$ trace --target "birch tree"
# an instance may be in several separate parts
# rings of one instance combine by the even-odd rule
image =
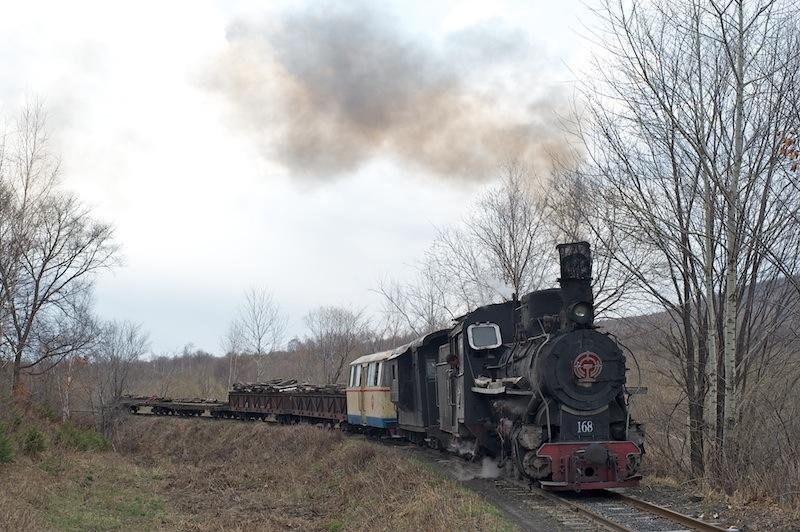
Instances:
[[[238,382],[238,358],[242,350],[242,344],[243,334],[241,330],[241,325],[239,321],[235,319],[229,326],[227,331],[221,340],[221,346],[225,354],[228,358],[229,367],[228,368],[228,378],[227,382],[228,390],[232,388],[233,383]]]

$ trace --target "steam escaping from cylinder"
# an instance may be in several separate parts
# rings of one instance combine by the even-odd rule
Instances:
[[[467,481],[475,478],[488,479],[500,478],[503,470],[499,466],[496,460],[489,457],[482,457],[480,469],[474,464],[457,462],[454,469],[455,477],[460,481]]]
[[[235,124],[249,134],[268,158],[282,163],[292,175],[316,181],[356,170],[373,158],[386,157],[433,175],[455,178],[481,179],[494,174],[500,164],[513,159],[535,170],[548,170],[555,160],[564,161],[574,157],[574,147],[562,131],[562,122],[570,115],[568,102],[557,91],[540,89],[546,55],[521,32],[496,24],[485,24],[450,35],[440,44],[405,35],[385,14],[365,5],[339,3],[305,8],[268,21],[240,21],[228,27],[226,51],[213,63],[207,82],[230,102]]]

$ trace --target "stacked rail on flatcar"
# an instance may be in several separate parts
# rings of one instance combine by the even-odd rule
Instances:
[[[306,421],[336,424],[346,420],[346,399],[343,386],[337,385],[316,386],[307,384],[299,384],[293,381],[275,381],[267,383],[244,385],[237,384],[229,393],[229,412],[220,412],[214,417],[226,417],[230,416],[251,419],[273,420],[279,422],[288,422],[299,419]]]
[[[298,382],[294,380],[276,380],[268,382],[251,384],[236,384],[229,393],[227,402],[203,399],[174,399],[152,396],[127,396],[122,398],[121,406],[136,414],[145,408],[155,415],[179,416],[185,417],[208,416],[214,418],[259,420],[280,422],[301,421],[320,423],[337,424],[346,420],[346,399],[343,386],[335,385],[317,386]]]

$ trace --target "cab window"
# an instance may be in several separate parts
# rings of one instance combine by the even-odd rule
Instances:
[[[368,364],[367,382],[367,386],[375,386],[375,384],[377,373],[377,364],[374,362]]]
[[[475,350],[493,349],[502,345],[502,340],[499,326],[493,323],[483,323],[470,325],[467,330],[467,334],[470,347]]]
[[[426,378],[429,380],[435,380],[436,376],[436,366],[437,362],[435,358],[426,358]]]

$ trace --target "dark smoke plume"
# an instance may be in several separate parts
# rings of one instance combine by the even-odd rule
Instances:
[[[239,120],[257,137],[268,154],[285,164],[293,175],[317,178],[353,171],[371,158],[382,155],[415,165],[441,176],[479,179],[495,173],[501,162],[514,159],[538,169],[548,166],[552,158],[566,158],[570,150],[559,126],[558,109],[563,102],[552,94],[543,94],[535,80],[543,59],[533,59],[537,52],[520,33],[497,27],[477,27],[451,36],[440,47],[407,38],[377,13],[365,7],[354,8],[326,7],[288,14],[277,22],[254,23],[239,22],[228,28],[228,49],[216,64],[211,82],[233,102]]]

